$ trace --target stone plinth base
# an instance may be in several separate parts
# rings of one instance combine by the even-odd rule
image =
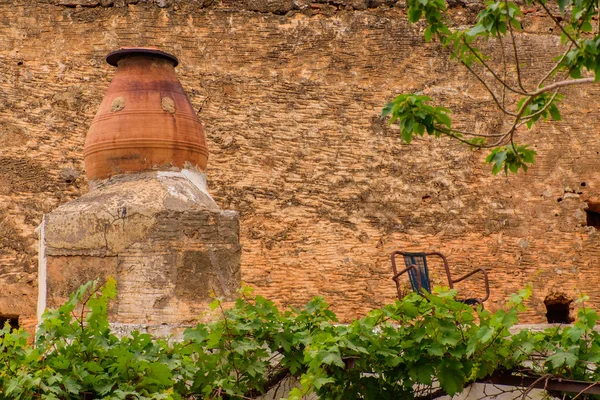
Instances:
[[[161,324],[176,325],[192,323],[207,309],[206,305],[214,296],[232,299],[240,285],[240,254],[238,213],[231,211],[221,211],[206,190],[204,174],[189,170],[177,172],[157,172],[122,175],[96,183],[89,193],[47,214],[40,228],[40,274],[38,317],[45,307],[57,307],[81,285],[90,280],[110,276],[117,279],[118,299],[110,310],[111,322],[130,324]]]

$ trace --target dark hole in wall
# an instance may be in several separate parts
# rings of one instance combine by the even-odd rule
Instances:
[[[18,329],[19,327],[19,315],[0,314],[0,329],[4,328],[4,327],[7,321],[8,322],[12,329]]]
[[[568,298],[563,294],[551,294],[543,301],[546,307],[547,313],[546,315],[548,323],[562,323],[567,324],[573,322],[574,318],[570,314],[570,306],[573,300]]]
[[[600,228],[600,213],[589,210],[585,210],[586,214],[586,225],[588,226],[592,226],[598,228]]]
[[[586,214],[586,225],[598,228],[600,228],[600,203],[592,202],[588,201],[587,206],[584,210]]]

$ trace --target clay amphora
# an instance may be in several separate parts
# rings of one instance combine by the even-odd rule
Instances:
[[[174,67],[179,63],[174,56],[151,48],[125,48],[107,55],[107,63],[118,67],[89,130],[84,148],[84,158],[88,179],[104,179],[117,174],[154,170],[191,167],[204,170],[206,166],[208,155],[205,136],[200,122],[175,73]]]

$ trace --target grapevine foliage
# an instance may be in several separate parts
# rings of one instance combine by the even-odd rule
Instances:
[[[457,302],[454,291],[436,289],[434,294],[412,294],[348,324],[340,324],[323,299],[315,298],[302,308],[281,311],[272,302],[245,289],[232,308],[225,310],[217,299],[212,306],[222,311],[222,317],[214,323],[198,325],[185,331],[183,340],[155,339],[149,335],[136,332],[121,338],[111,332],[107,319],[108,302],[116,295],[115,282],[109,279],[102,288],[93,281],[82,287],[60,309],[46,311],[31,345],[26,333],[6,326],[0,332],[0,399],[218,399],[255,398],[267,390],[277,388],[285,378],[295,377],[298,386],[286,395],[291,400],[315,393],[322,399],[394,399],[457,393],[470,384],[500,372],[513,371],[537,375],[554,374],[566,378],[593,381],[600,379],[600,335],[593,329],[598,319],[597,312],[581,307],[578,320],[573,326],[538,332],[523,331],[513,336],[507,330],[518,321],[518,314],[531,291],[527,290],[512,296],[506,309],[494,313]]]

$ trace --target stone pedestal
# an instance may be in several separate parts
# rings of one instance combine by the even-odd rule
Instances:
[[[238,213],[231,211],[221,211],[206,190],[204,174],[185,169],[177,172],[150,172],[121,175],[95,183],[89,193],[47,214],[40,228],[40,272],[38,314],[46,307],[57,307],[78,287],[89,280],[111,276],[117,279],[118,294],[116,302],[110,311],[111,322],[136,325],[170,325],[175,326],[191,324],[203,313],[214,296],[233,299],[240,284],[240,254]]]

